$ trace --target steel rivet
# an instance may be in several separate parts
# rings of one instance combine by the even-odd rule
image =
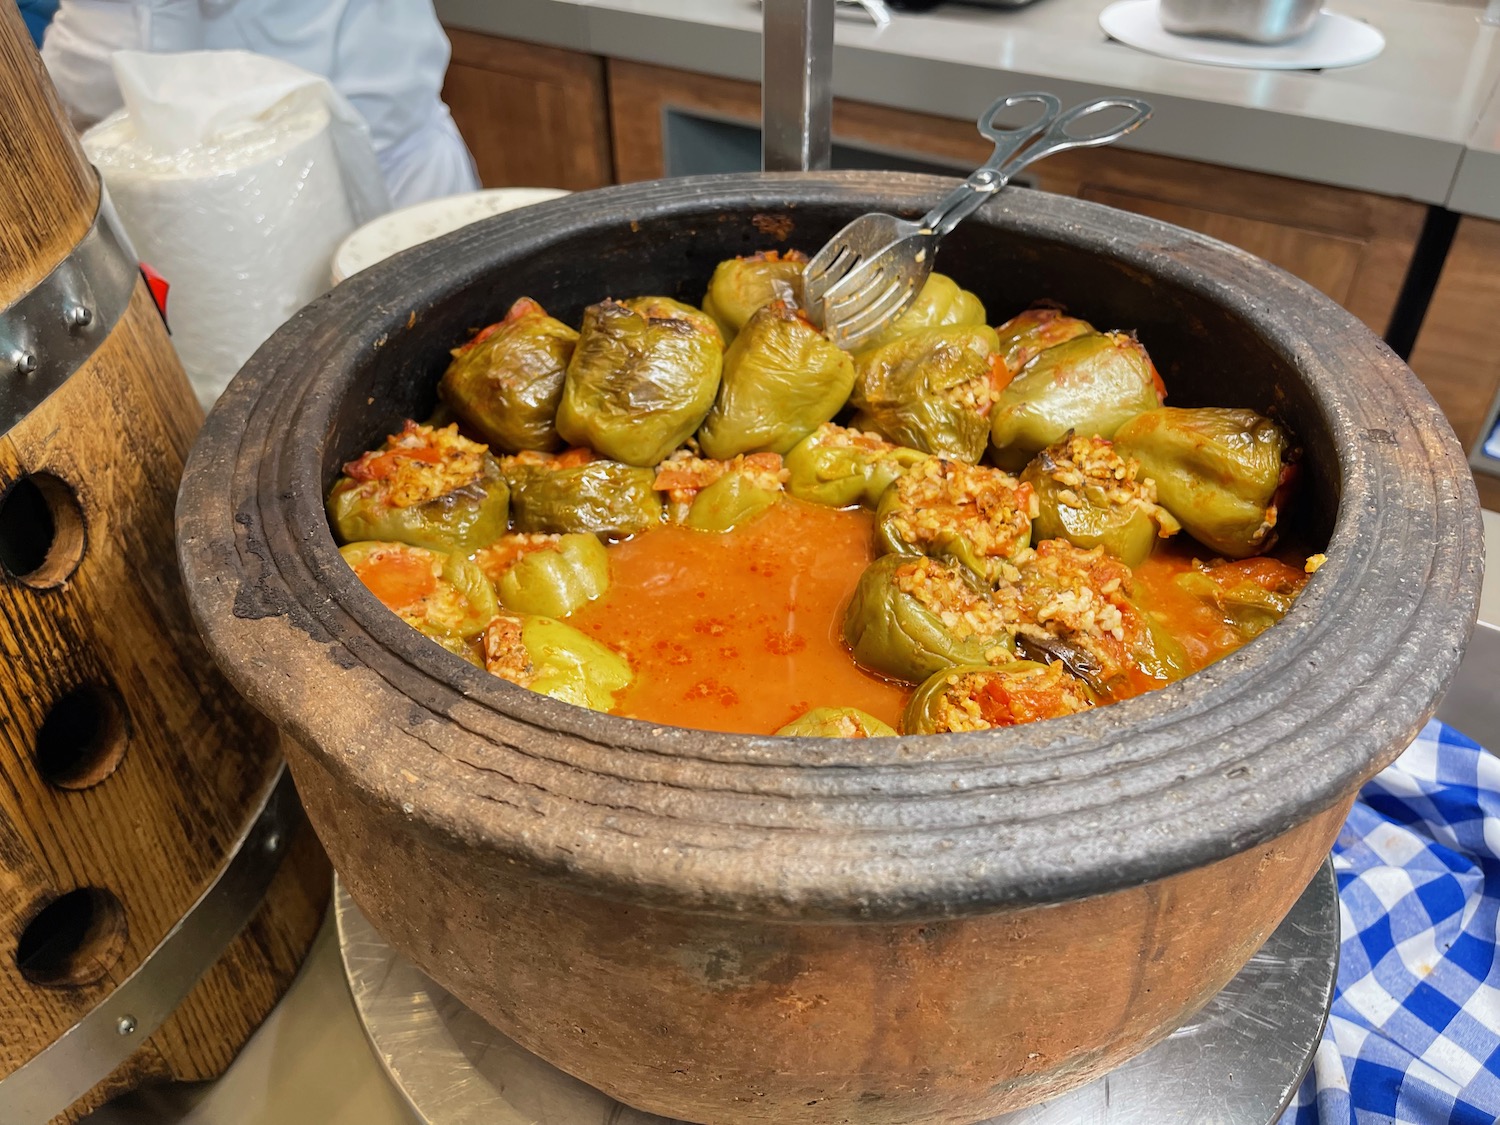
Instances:
[[[119,1018],[117,1022],[116,1027],[118,1034],[122,1036],[128,1036],[134,1033],[137,1028],[137,1023],[134,1016],[126,1015]]]
[[[74,328],[80,328],[88,326],[93,321],[93,312],[88,306],[79,304],[70,308],[67,314],[67,323]]]
[[[266,836],[264,843],[264,848],[267,853],[273,853],[279,849],[282,839],[279,832],[273,831]]]
[[[12,352],[9,358],[15,373],[24,376],[33,374],[39,366],[36,354],[18,349]]]

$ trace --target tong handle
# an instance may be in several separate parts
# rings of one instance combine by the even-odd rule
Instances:
[[[1033,92],[1009,95],[996,101],[977,122],[980,133],[996,143],[995,154],[919,221],[924,232],[941,239],[1008,183],[1019,170],[1038,160],[1063,151],[1109,144],[1139,127],[1151,116],[1152,107],[1137,98],[1107,97],[1084,103],[1062,112],[1060,100],[1048,93]],[[994,120],[1003,109],[1026,103],[1042,104],[1044,113],[1030,125],[1014,128],[1000,128]],[[1096,133],[1075,133],[1070,130],[1081,121],[1106,109],[1124,108],[1132,111],[1123,121]]]
[[[1152,107],[1142,100],[1128,97],[1109,96],[1075,106],[1053,119],[1035,143],[1015,157],[1002,171],[1008,178],[1025,166],[1059,152],[1088,147],[1096,147],[1111,143],[1135,130],[1152,115]],[[1078,134],[1071,131],[1071,127],[1083,120],[1108,109],[1126,109],[1131,111],[1124,120],[1102,131]]]
[[[995,149],[989,160],[946,196],[919,221],[922,230],[942,237],[1007,182],[1008,177],[1002,179],[1000,169],[1013,156],[1049,128],[1062,112],[1062,103],[1055,95],[1044,92],[1025,92],[1001,96],[978,118],[979,133],[995,143]],[[1041,105],[1042,113],[1027,125],[1011,128],[1001,127],[996,120],[1005,109],[1027,104]]]

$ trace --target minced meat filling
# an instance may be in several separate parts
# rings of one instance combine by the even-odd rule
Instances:
[[[988,559],[1015,559],[1029,544],[1031,521],[1037,514],[1037,500],[1033,488],[1001,470],[933,457],[915,466],[894,485],[897,507],[890,526],[901,539],[919,549],[950,536],[963,536],[978,556]]]
[[[518,561],[526,555],[555,545],[561,538],[559,534],[539,533],[507,533],[488,546],[479,549],[473,556],[474,561],[492,583],[497,584]]]
[[[1076,509],[1087,505],[1138,510],[1156,521],[1164,538],[1181,531],[1181,524],[1157,503],[1157,492],[1154,480],[1140,478],[1140,464],[1134,457],[1122,457],[1109,440],[1098,437],[1068,436],[1039,454],[1040,469],[1059,486],[1056,496],[1060,503]]]
[[[957,637],[964,638],[972,636],[1008,638],[1017,620],[1004,603],[993,600],[975,590],[956,565],[920,556],[897,568],[893,575],[894,584],[901,592],[911,596],[940,619],[947,630]],[[1009,649],[998,643],[993,653],[986,652],[986,660],[1010,659]]]
[[[1021,565],[1019,582],[996,591],[996,600],[1011,606],[1019,621],[1017,632],[1040,637],[1057,636],[1074,642],[1098,659],[1106,680],[1125,671],[1129,649],[1138,639],[1144,625],[1130,600],[1133,580],[1129,568],[1100,547],[1084,550],[1058,538],[1038,543],[1033,556]]]
[[[381,449],[368,452],[345,465],[345,472],[355,483],[360,498],[379,499],[394,508],[408,508],[440,498],[479,482],[489,448],[459,435],[457,424],[437,428],[408,421],[401,432],[391,436]]]
[[[1013,670],[998,669],[990,671],[956,670],[948,675],[945,687],[934,701],[929,712],[935,733],[975,731],[1009,726],[1076,713],[1094,705],[1088,689],[1057,664]]]
[[[753,488],[776,492],[783,487],[789,475],[779,454],[768,452],[738,455],[730,460],[717,460],[698,457],[687,450],[680,450],[658,466],[653,487],[655,491],[665,492],[674,504],[690,504],[698,492],[732,472],[740,473]]]
[[[523,620],[519,617],[501,613],[490,622],[483,634],[483,652],[486,669],[491,673],[524,687],[530,687],[535,678],[531,660],[523,642]]]

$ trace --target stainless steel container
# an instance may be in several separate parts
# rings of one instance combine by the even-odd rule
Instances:
[[[1322,7],[1321,0],[1160,0],[1159,11],[1162,27],[1175,34],[1215,37],[1264,44],[1281,44],[1305,34],[1313,25]]]

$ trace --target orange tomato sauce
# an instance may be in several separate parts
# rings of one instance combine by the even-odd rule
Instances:
[[[863,510],[836,510],[787,498],[748,525],[726,534],[667,525],[610,548],[611,582],[607,595],[570,616],[568,622],[625,654],[636,671],[635,682],[618,695],[613,713],[664,724],[734,732],[769,734],[815,706],[857,707],[896,727],[912,687],[881,678],[856,666],[842,639],[842,614],[863,570],[875,558],[873,513]],[[1213,555],[1186,538],[1158,543],[1150,558],[1133,569],[1135,597],[1184,646],[1195,672],[1241,646],[1243,639],[1212,606],[1179,588],[1172,579]],[[1139,671],[1114,685],[1107,704],[1164,685]],[[1270,558],[1254,561],[1269,573],[1288,564]],[[1301,557],[1287,557],[1294,573]]]
[[[1133,569],[1136,597],[1140,604],[1154,613],[1160,622],[1183,646],[1192,662],[1193,671],[1198,671],[1243,645],[1244,640],[1211,605],[1183,590],[1172,581],[1175,577],[1192,569],[1194,559],[1209,559],[1215,557],[1184,536],[1181,541],[1158,542],[1149,558]],[[1300,574],[1301,556],[1289,555],[1284,561],[1269,557],[1247,560],[1240,564],[1252,574],[1264,571],[1268,580],[1274,578],[1277,570],[1289,571],[1294,576]]]
[[[397,612],[431,594],[437,587],[437,579],[432,570],[431,557],[399,550],[385,552],[356,565],[353,570],[367,588],[386,606]]]
[[[658,528],[610,548],[611,584],[604,597],[569,616],[569,623],[624,653],[636,671],[635,682],[619,694],[614,713],[659,723],[723,731],[770,734],[814,706],[856,707],[896,727],[910,689],[857,668],[842,641],[842,615],[862,572],[874,557],[873,514],[866,511],[832,509],[787,498],[749,524],[725,534],[672,526]]]

